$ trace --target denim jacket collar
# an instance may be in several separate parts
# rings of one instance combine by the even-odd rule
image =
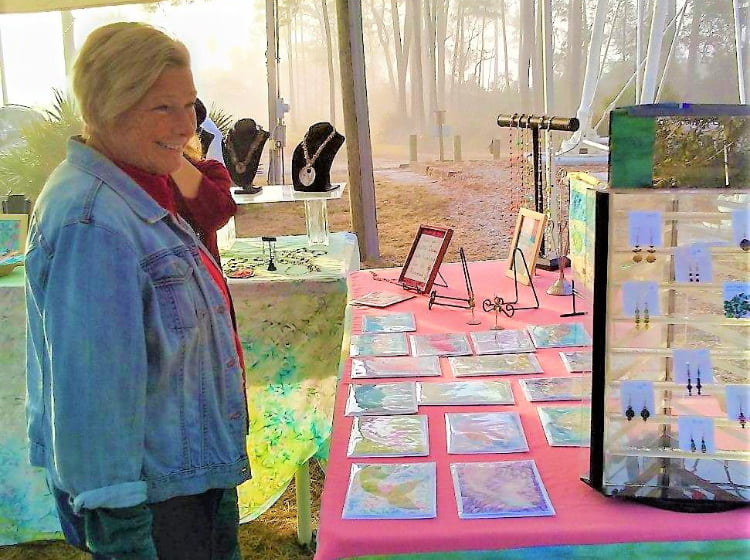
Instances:
[[[155,223],[164,218],[170,213],[161,206],[118,166],[98,151],[87,145],[78,136],[68,139],[68,156],[67,161],[71,164],[107,183],[131,208],[140,218],[149,223]]]

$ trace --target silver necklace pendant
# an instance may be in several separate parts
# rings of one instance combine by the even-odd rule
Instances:
[[[243,162],[237,162],[235,166],[236,171],[241,174],[245,173],[247,169],[247,165]]]
[[[299,173],[299,177],[300,183],[304,186],[308,187],[312,185],[315,181],[316,175],[315,171],[313,167],[308,165],[302,168]]]

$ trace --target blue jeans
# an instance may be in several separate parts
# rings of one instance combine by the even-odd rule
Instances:
[[[152,535],[160,560],[240,560],[238,533],[239,518],[236,488],[230,489],[214,489],[195,496],[181,496],[148,505],[153,515]],[[62,530],[68,543],[81,550],[91,553],[86,544],[86,534],[83,516],[73,512],[69,495],[53,486],[52,491],[55,499]],[[93,553],[93,560],[117,560],[108,556]]]

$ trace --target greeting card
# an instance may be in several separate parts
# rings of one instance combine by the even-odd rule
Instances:
[[[590,443],[590,406],[539,406],[537,410],[547,439],[550,446],[570,446],[587,447]]]
[[[468,340],[465,334],[459,333],[435,333],[437,334],[415,335],[409,336],[413,356],[452,356],[471,355],[472,353]]]
[[[398,294],[376,291],[364,295],[351,301],[352,305],[361,305],[382,308],[416,297],[415,295],[403,293]]]
[[[346,416],[357,415],[410,414],[417,413],[416,386],[414,382],[393,382],[395,383],[359,384],[350,384],[345,411]]]
[[[529,450],[518,412],[488,412],[486,413],[445,413],[446,422],[447,444],[449,454],[501,453],[524,452]]]
[[[352,359],[351,379],[363,378],[413,377],[441,376],[439,358],[434,356],[422,357],[400,356],[392,357],[373,357],[357,359]]]
[[[495,404],[514,404],[514,397],[509,383],[505,381],[461,381],[457,382],[426,382],[417,384],[418,405],[472,405]]]
[[[351,357],[358,356],[401,356],[409,354],[406,336],[404,333],[383,333],[371,334],[354,335],[351,336],[350,353]]]
[[[487,354],[518,353],[525,352],[534,352],[535,348],[529,334],[524,330],[496,330],[471,332],[470,335],[476,354],[480,355]]]
[[[457,357],[449,357],[449,363],[455,377],[493,375],[507,375],[537,373],[542,373],[543,371],[535,355],[530,353],[509,354]]]
[[[534,326],[528,326],[527,328],[536,348],[564,347],[587,346],[591,345],[591,338],[585,329],[583,323],[568,323],[564,324],[558,324]]]
[[[429,454],[427,417],[423,415],[401,416],[363,416],[354,418],[348,448],[347,457],[427,456]]]
[[[362,318],[362,332],[367,333],[378,333],[409,332],[416,331],[416,325],[414,313],[389,313],[391,314],[373,315],[364,315]]]
[[[543,401],[580,400],[586,395],[590,395],[590,379],[582,377],[549,377],[543,378],[520,379],[519,383],[528,401],[532,402]]]
[[[572,373],[583,372],[588,372],[592,371],[592,351],[573,351],[571,352],[559,352],[560,356],[568,372]]]

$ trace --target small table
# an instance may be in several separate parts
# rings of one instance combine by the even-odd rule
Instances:
[[[284,202],[304,202],[307,237],[309,245],[329,245],[329,234],[327,214],[327,200],[341,199],[346,183],[334,183],[332,190],[321,192],[306,192],[294,190],[293,185],[264,185],[260,193],[254,194],[242,194],[233,189],[232,196],[237,205],[250,204]]]

